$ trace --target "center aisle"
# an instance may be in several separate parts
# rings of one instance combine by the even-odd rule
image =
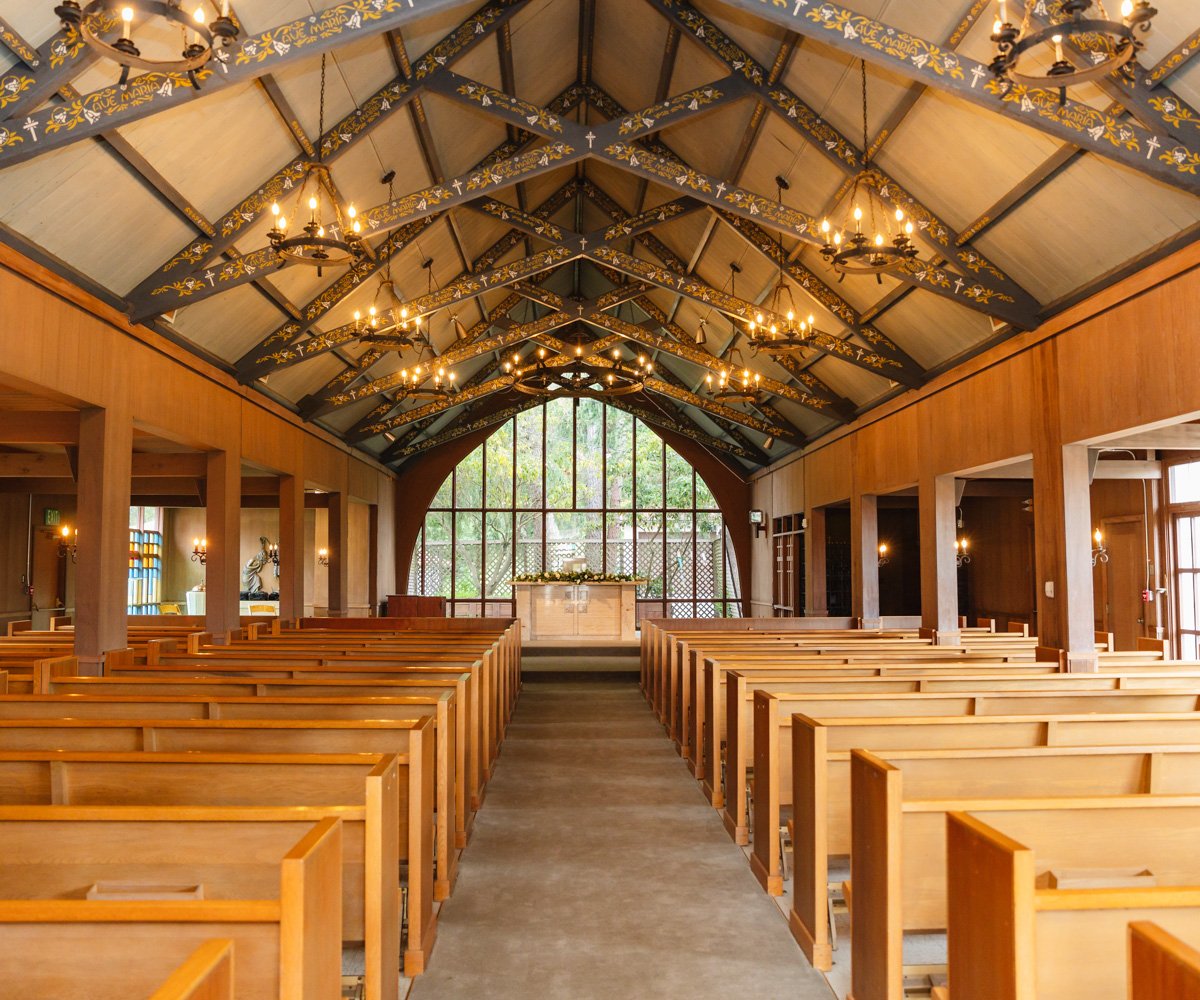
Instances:
[[[828,1000],[833,996],[821,975],[808,965],[771,899],[757,886],[742,852],[731,841],[632,681],[585,678],[542,682],[527,674],[519,704],[462,864],[452,899],[443,906],[430,970],[415,981],[410,1000],[570,998],[808,998]]]

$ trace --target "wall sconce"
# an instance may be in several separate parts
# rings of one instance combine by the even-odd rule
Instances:
[[[886,543],[881,542],[878,546],[878,559],[877,566],[882,567],[888,564],[890,560],[889,555],[889,549]]]
[[[267,559],[277,570],[280,564],[279,561],[278,543],[271,543],[266,546]]]
[[[327,567],[329,564],[329,551],[325,548],[319,548],[317,555],[317,562],[319,565]]]
[[[749,520],[754,529],[754,537],[756,538],[766,532],[765,513],[762,509],[751,509],[749,512]]]
[[[77,543],[78,529],[72,529],[65,525],[60,528],[58,536],[58,557],[64,559],[69,556],[72,563],[76,563],[77,555]]]
[[[1107,563],[1110,559],[1106,548],[1103,543],[1103,537],[1101,529],[1097,528],[1093,534],[1094,546],[1091,552],[1091,560],[1093,567],[1100,563]]]
[[[971,557],[968,551],[968,539],[964,536],[955,541],[954,545],[955,549],[955,555],[956,567],[960,568],[971,563]]]
[[[207,557],[207,539],[194,538],[193,549],[190,557],[192,561],[198,562],[202,566],[206,565]]]

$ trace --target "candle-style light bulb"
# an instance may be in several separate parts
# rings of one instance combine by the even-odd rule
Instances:
[[[1134,6],[1133,4],[1133,0],[1123,0],[1121,8],[1121,14],[1124,19],[1129,19],[1132,15]]]
[[[1101,546],[1102,540],[1102,534],[1101,529],[1097,528],[1094,533],[1094,540],[1097,547]]]
[[[122,29],[122,38],[128,40],[130,37],[131,28],[134,12],[131,7],[125,7],[121,9]]]
[[[821,223],[820,229],[823,234],[828,234],[831,228],[828,219],[823,219]]]
[[[904,213],[902,209],[898,208],[895,211],[895,218],[898,223],[904,221]]]
[[[1003,24],[1008,22],[1006,7],[1006,0],[999,0],[999,21]]]
[[[1063,38],[1062,34],[1057,34],[1051,37],[1055,47],[1055,56],[1056,62],[1063,62],[1064,60],[1062,44]]]

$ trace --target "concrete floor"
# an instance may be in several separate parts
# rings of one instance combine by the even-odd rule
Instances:
[[[414,982],[410,1000],[601,998],[833,998],[824,978],[807,964],[771,899],[761,892],[747,865],[650,712],[633,679],[579,677],[541,682],[531,675],[526,682],[493,779],[463,858],[454,895],[442,908],[430,970]]]

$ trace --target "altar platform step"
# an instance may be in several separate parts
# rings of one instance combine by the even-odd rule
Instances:
[[[548,679],[552,676],[585,673],[593,675],[608,674],[623,678],[638,674],[640,669],[640,640],[625,641],[609,639],[597,640],[567,640],[557,639],[524,641],[522,645],[522,670],[524,675],[537,675],[537,679]]]

